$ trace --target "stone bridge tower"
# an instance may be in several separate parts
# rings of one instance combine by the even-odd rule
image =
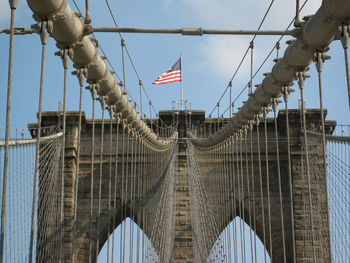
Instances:
[[[152,181],[152,185],[148,185],[146,194],[133,203],[129,202],[130,196],[124,196],[123,200],[118,197],[116,203],[117,209],[114,225],[107,220],[108,210],[108,178],[110,157],[112,157],[112,175],[116,166],[118,173],[122,172],[122,158],[118,158],[119,162],[117,167],[114,162],[116,153],[115,146],[111,155],[106,148],[103,157],[103,169],[101,209],[101,224],[100,233],[96,232],[96,218],[93,218],[94,232],[89,234],[91,162],[91,145],[92,121],[83,117],[82,122],[81,149],[80,159],[78,204],[74,202],[76,178],[76,169],[78,126],[78,112],[68,112],[67,117],[67,125],[64,176],[64,254],[65,262],[72,262],[73,217],[75,206],[78,205],[77,216],[76,246],[74,256],[77,262],[88,262],[90,238],[99,238],[99,251],[109,236],[126,217],[132,218],[146,234],[150,237],[150,228],[144,222],[151,225],[154,218],[149,218],[145,221],[138,220],[142,209],[154,209],[152,200],[159,197],[159,188],[162,179]],[[311,243],[310,239],[305,240],[311,227],[307,220],[309,208],[301,193],[306,191],[305,179],[302,175],[304,167],[303,160],[305,153],[302,147],[299,110],[290,110],[289,114],[292,140],[291,145],[292,177],[292,186],[288,182],[287,149],[285,141],[285,112],[280,110],[278,118],[280,145],[284,221],[286,237],[287,262],[293,262],[292,243],[292,226],[295,230],[296,254],[296,262],[312,262]],[[166,125],[177,121],[179,137],[178,142],[179,149],[177,155],[177,171],[175,181],[176,190],[175,221],[175,236],[173,252],[173,263],[195,262],[194,253],[195,248],[191,218],[190,192],[186,146],[187,129],[191,126],[192,134],[197,137],[208,137],[225,124],[229,120],[205,119],[205,111],[196,111],[188,112],[160,111],[159,116]],[[311,173],[312,191],[318,191],[318,200],[313,200],[314,210],[314,227],[317,239],[316,252],[324,262],[330,262],[330,234],[329,229],[326,178],[321,178],[315,169]],[[283,262],[282,257],[281,219],[278,211],[279,207],[276,155],[275,144],[269,143],[269,152],[272,234],[273,256],[275,262]],[[228,220],[222,221],[221,207],[213,207],[213,213],[222,231],[239,214],[233,214],[235,210],[233,206]],[[307,110],[308,130],[318,130],[320,126],[320,110]],[[43,116],[43,127],[60,126],[60,112],[45,112]],[[312,140],[309,147],[315,162],[322,168],[322,146]],[[257,220],[256,231],[257,236],[262,240],[262,214],[257,212],[254,216]],[[55,229],[50,233],[44,233],[40,230],[41,222],[38,222],[38,239],[49,239],[55,237]],[[116,146],[116,136],[109,137],[109,123],[105,122],[105,128],[104,145],[108,145],[111,139]],[[257,180],[255,183],[255,204],[258,209],[260,203]],[[251,199],[244,187],[243,201],[246,209]],[[95,126],[95,135],[101,134],[101,121],[97,120]],[[39,203],[47,198],[50,193],[39,191]],[[142,187],[142,178],[137,177],[138,173],[136,169],[135,187]],[[94,174],[96,183],[98,180],[99,162],[96,161]],[[270,137],[273,133],[273,120],[267,120]],[[249,224],[248,216],[253,216],[253,211],[246,210],[244,221]],[[207,247],[211,247],[218,237],[213,235],[208,241]],[[95,136],[95,148],[99,149],[101,142],[100,136]],[[328,121],[326,125],[329,133],[336,122]],[[263,171],[263,190],[266,194],[266,173]],[[98,203],[97,185],[93,188],[95,200],[94,204]],[[224,189],[227,194],[227,198],[231,198],[234,189]],[[116,189],[112,186],[112,192],[121,192],[119,180]],[[210,194],[215,195],[220,190],[212,186]],[[214,164],[212,165],[204,172],[210,174],[214,168]],[[35,123],[28,126],[34,136]],[[54,248],[38,247],[37,250],[49,250]],[[289,196],[290,186],[293,192],[293,201]],[[121,151],[121,136],[119,136],[119,156]],[[59,215],[55,214],[50,216],[53,222]],[[99,160],[99,152],[96,151],[95,160]],[[262,165],[262,171],[266,170],[264,159]],[[122,208],[126,212],[123,219],[121,215]],[[118,124],[113,121],[113,132]],[[254,173],[259,163],[254,163]],[[253,155],[257,156],[257,151],[254,147]],[[292,203],[294,214],[290,215]],[[294,225],[290,224],[292,216],[294,220]],[[268,212],[265,208],[265,220]],[[263,132],[264,126],[258,127]],[[154,244],[156,250],[161,248]],[[157,251],[160,256],[162,251]],[[207,255],[211,252],[206,250]],[[41,261],[46,262],[46,258]]]

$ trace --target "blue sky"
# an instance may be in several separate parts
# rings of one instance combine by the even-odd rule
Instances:
[[[172,101],[180,98],[180,83],[156,86],[151,84],[159,75],[174,64],[182,53],[183,59],[184,98],[192,102],[192,108],[206,110],[207,116],[216,104],[223,91],[226,87],[251,40],[250,36],[219,36],[187,37],[175,35],[138,35],[124,34],[128,48],[146,89],[157,110],[170,109]],[[224,29],[256,29],[271,1],[199,0],[184,0],[174,1],[170,0],[148,1],[135,0],[133,1],[111,1],[111,5],[120,27],[144,27],[167,28],[196,27]],[[35,35],[15,37],[12,128],[26,128],[27,122],[35,122],[38,100],[41,47],[39,37]],[[326,63],[324,71],[325,107],[330,109],[328,119],[335,119],[342,123],[349,123],[348,107],[343,54],[340,41],[336,41],[331,46],[330,54],[333,58]],[[63,71],[60,59],[52,54],[57,50],[53,38],[48,43],[44,98],[44,110],[57,110],[58,101],[62,101]],[[294,1],[278,0],[274,4],[262,29],[285,29],[294,16]],[[118,35],[109,33],[98,33],[96,35],[119,74],[122,76],[120,39]],[[6,105],[8,48],[9,43],[8,35],[0,34],[0,59],[1,63],[0,74],[0,109],[4,114]],[[113,26],[113,22],[109,14],[104,1],[90,1],[93,26]],[[276,42],[278,37],[257,37],[254,59],[254,71],[258,68]],[[313,77],[308,80],[305,93],[307,107],[312,108],[318,107],[318,97],[317,76],[312,64],[310,73]],[[249,55],[233,82],[233,99],[249,81]],[[25,1],[20,1],[16,19],[16,27],[28,27],[33,23],[32,14]],[[78,110],[78,82],[74,76],[69,76],[68,110]],[[138,81],[128,61],[126,73],[127,88],[134,98],[139,101]],[[9,12],[7,0],[0,0],[0,28],[9,28]],[[320,4],[321,0],[310,0],[301,15],[313,14]],[[263,72],[270,72],[275,54],[268,61],[254,80],[255,84],[261,83]],[[86,93],[84,99],[84,109],[90,117],[91,100],[90,94]],[[290,107],[297,107],[299,92],[296,87],[297,92],[292,95]],[[223,100],[222,109],[228,108],[229,98],[227,95]],[[246,91],[237,102],[235,108],[240,107],[242,100],[246,100]],[[5,114],[0,115],[0,127],[5,127]],[[285,41],[291,37],[285,37],[282,41],[282,51],[286,48]],[[144,110],[148,113],[148,103],[144,98]],[[84,11],[84,1],[78,0],[78,4]]]

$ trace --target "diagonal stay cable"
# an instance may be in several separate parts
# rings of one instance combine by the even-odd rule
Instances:
[[[105,51],[98,40],[97,39],[94,33],[92,33],[92,35],[95,41],[97,42],[98,46],[106,59],[106,60],[110,66],[117,77],[120,82],[121,80],[121,79],[113,65],[109,59]],[[126,94],[131,98],[131,100],[135,103],[136,107],[140,109],[136,101],[130,93]],[[77,0],[72,0],[75,6],[80,13],[82,13],[81,10],[78,5],[76,1]]]
[[[140,75],[137,70],[134,62],[128,49],[126,45],[125,46],[125,50],[130,62],[138,80],[142,82]],[[108,0],[105,0],[105,2],[107,6],[111,16],[116,28],[119,28],[118,24],[109,2]],[[149,101],[152,101],[145,88],[144,89],[144,85],[142,83],[141,87]],[[159,112],[158,111],[154,106],[153,104],[154,103],[150,104],[152,108],[155,112]],[[119,36],[120,36],[121,40],[125,40],[124,39],[122,35],[121,32],[118,32]],[[169,127],[170,126],[165,123],[164,123],[162,119],[159,120],[167,127]]]
[[[242,65],[250,49],[250,47],[249,45],[239,64],[235,72],[226,88],[220,98],[216,105],[210,114],[211,115],[215,110],[218,105],[219,104],[226,93],[229,87],[233,80],[236,76]],[[267,17],[267,16],[270,11],[272,6],[275,1],[276,0],[272,0],[268,8],[265,13],[263,18],[259,25],[258,30],[260,30]],[[257,35],[254,35],[251,41],[252,42],[256,39]]]
[[[126,45],[125,46],[125,50],[130,62],[135,73],[139,81],[141,81],[141,78],[137,70],[130,53]],[[116,28],[120,28],[119,27],[114,14],[110,5],[110,4],[108,0],[105,0],[105,2],[108,8],[110,14],[114,23]],[[143,85],[142,84],[142,88],[146,96],[149,100],[150,101],[152,101],[149,96]],[[119,35],[122,40],[124,40],[123,36],[122,36],[121,32],[118,32]],[[157,112],[157,111],[153,105],[152,103],[152,107],[155,112]]]
[[[277,45],[274,45],[274,46],[269,53],[262,63],[256,71],[253,76],[253,80],[262,68],[266,63],[276,48]],[[236,102],[247,88],[248,86],[248,84],[246,84],[246,85],[237,96],[233,102],[234,103]],[[295,20],[295,18],[294,17],[286,29],[285,32],[287,32],[294,22]],[[305,6],[309,0],[305,0],[299,11],[303,11],[302,10]],[[286,36],[286,34],[282,34],[276,43],[279,43],[282,39],[282,38]],[[224,114],[228,111],[230,107],[228,107],[223,114]],[[225,91],[221,98],[220,97],[220,101],[224,95],[225,95],[226,91],[225,89]],[[244,55],[246,56],[249,49],[249,47]],[[212,112],[214,111],[217,106],[217,103],[216,105]]]
[[[272,54],[276,47],[277,46],[274,46],[269,53],[262,63],[256,71],[253,76],[253,80],[255,78],[265,64],[268,60]],[[248,87],[249,83],[248,82],[245,86],[233,101],[232,103],[234,104],[236,102],[246,89]],[[223,115],[224,114],[228,111],[230,107],[229,107],[224,111]],[[282,39],[280,38],[277,42],[278,42]],[[291,24],[293,23],[292,21]]]
[[[111,62],[107,56],[106,53],[101,45],[99,44],[98,46],[103,54],[105,56],[108,63],[115,73],[119,81],[121,81],[121,80],[120,76],[119,76]],[[73,2],[73,3],[78,11],[78,12],[82,14],[81,10],[78,5],[76,1],[77,0],[72,0]],[[97,39],[94,34],[95,33],[92,33],[93,37],[97,40]]]
[[[125,50],[130,62],[138,80],[142,82],[140,75],[137,70],[134,62],[128,49],[126,45],[125,46]],[[116,28],[119,28],[118,24],[109,2],[108,0],[105,0],[105,2]],[[144,89],[144,85],[142,83],[141,87],[149,101],[152,101],[145,88]],[[151,106],[155,112],[159,112],[158,111],[154,106],[152,102]],[[121,32],[118,32],[119,36],[120,36],[121,40],[124,40],[123,36],[122,36]],[[166,126],[168,127],[170,126],[165,123],[164,123],[162,119],[160,117],[160,121]]]

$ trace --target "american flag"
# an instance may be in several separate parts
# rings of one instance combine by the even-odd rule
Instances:
[[[172,68],[168,70],[157,78],[152,84],[156,85],[165,84],[182,81],[181,76],[181,71],[182,67],[181,62],[181,57],[172,67]]]

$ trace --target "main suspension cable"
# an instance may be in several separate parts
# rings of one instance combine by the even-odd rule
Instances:
[[[229,83],[232,83],[233,79],[235,78],[243,63],[248,53],[250,48],[251,48],[250,45],[249,45],[242,58],[236,70],[230,80]],[[264,15],[264,16],[259,25],[258,30],[260,30],[272,6],[275,1],[276,0],[272,0],[270,3],[270,4]],[[229,85],[228,85],[221,96],[218,102],[219,104],[226,93],[229,87]],[[250,43],[254,41],[257,36],[258,35],[254,35]],[[211,115],[214,111],[217,106],[217,103],[216,105],[212,111],[209,115]]]
[[[280,45],[275,45],[264,60],[260,66],[256,71],[253,76],[253,80],[265,64],[272,54],[275,49],[280,49]],[[249,85],[249,82],[240,92],[232,103],[234,104],[240,97],[244,92]],[[293,18],[293,19],[285,30],[285,32],[288,32],[289,29],[292,25],[295,20],[295,18]],[[300,7],[299,11],[302,11],[305,6],[308,2],[310,0],[305,0],[305,1],[301,7]],[[228,88],[229,88],[229,84],[226,89],[224,91],[222,95],[219,100],[219,102],[220,102],[226,93]],[[237,70],[233,76],[233,77],[229,83],[232,83],[232,81],[235,77],[241,65],[241,63],[237,69]],[[286,34],[282,34],[284,35],[281,35],[277,42],[279,44],[282,39],[282,38],[286,36]],[[249,46],[242,59],[243,60],[245,59],[250,48]],[[214,112],[217,106],[217,103],[216,105],[209,116]],[[229,107],[227,108],[225,112],[226,113],[229,108]],[[240,62],[243,63],[243,61]],[[350,101],[349,104],[350,106]]]
[[[125,41],[121,33],[119,31],[118,33],[119,35],[124,44],[125,51],[128,57],[134,71],[139,82],[142,81],[140,75],[137,70],[130,53],[125,43]],[[109,2],[110,1],[106,0],[105,1],[106,4],[113,21],[116,28],[119,28],[116,19]],[[146,96],[150,102],[151,100],[142,83],[142,88],[146,95]],[[157,112],[157,111],[154,107],[154,111]]]

